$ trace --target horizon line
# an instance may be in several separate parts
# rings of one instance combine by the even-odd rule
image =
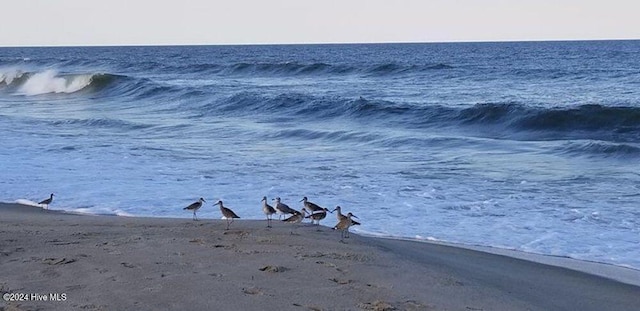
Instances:
[[[594,39],[535,39],[493,40],[487,40],[433,41],[381,41],[377,42],[373,41],[369,42],[294,42],[254,43],[160,43],[120,44],[75,44],[27,45],[0,45],[0,48],[47,48],[70,47],[159,47],[204,46],[280,46],[303,45],[362,45],[401,44],[454,44],[458,43],[462,44],[467,43],[526,43],[549,42],[588,42],[611,41],[638,41],[640,38],[596,38]]]

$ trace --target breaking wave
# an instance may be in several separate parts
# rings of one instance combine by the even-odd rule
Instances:
[[[8,70],[0,70],[0,90],[4,89],[16,95],[32,96],[48,94],[69,94],[87,90],[100,90],[114,82],[115,80],[125,78],[124,76],[115,75],[103,73],[61,73],[52,69],[36,72],[23,71],[19,69],[10,69]]]

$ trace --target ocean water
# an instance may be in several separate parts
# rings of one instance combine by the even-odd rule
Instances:
[[[593,42],[544,42],[342,45],[0,48],[0,201],[41,200],[55,192],[52,208],[90,213],[191,218],[182,208],[202,196],[208,201],[198,214],[203,218],[220,218],[219,209],[212,204],[221,199],[245,219],[263,219],[260,202],[262,196],[277,197],[298,210],[302,196],[329,209],[339,205],[360,217],[360,233],[490,246],[606,263],[640,269],[640,41],[601,41]],[[331,214],[323,223],[332,226],[336,220]]]

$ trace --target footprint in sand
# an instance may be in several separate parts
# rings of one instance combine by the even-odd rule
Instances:
[[[127,268],[135,268],[136,266],[132,264],[125,262],[121,262],[121,265]]]
[[[46,258],[41,261],[45,264],[52,265],[62,265],[71,263],[76,262],[76,259],[70,258]]]
[[[275,273],[283,272],[289,270],[288,268],[281,266],[274,266],[268,265],[258,269],[261,271]]]
[[[344,285],[352,283],[354,281],[347,279],[343,279],[331,278],[333,279],[329,279],[329,280],[341,285]]]
[[[261,289],[253,287],[251,288],[243,288],[243,293],[251,295],[264,295],[264,293]]]
[[[45,241],[45,243],[55,245],[67,245],[78,244],[81,242],[77,241],[70,241],[70,242],[58,240],[59,239],[55,239],[53,240]]]

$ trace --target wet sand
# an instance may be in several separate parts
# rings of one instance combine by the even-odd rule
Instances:
[[[327,227],[302,224],[298,226],[275,221],[272,228],[266,228],[266,221],[236,220],[228,231],[224,220],[202,219],[198,222],[187,219],[76,215],[16,204],[1,203],[0,208],[0,293],[17,301],[0,300],[1,310],[234,310],[611,310],[636,310],[640,304],[640,287],[633,281],[638,271],[602,265],[605,277],[610,270],[617,280],[563,267],[557,262],[551,265],[499,254],[448,245],[351,235],[344,243],[339,243],[340,233]],[[332,224],[336,221],[330,214],[324,223]]]

